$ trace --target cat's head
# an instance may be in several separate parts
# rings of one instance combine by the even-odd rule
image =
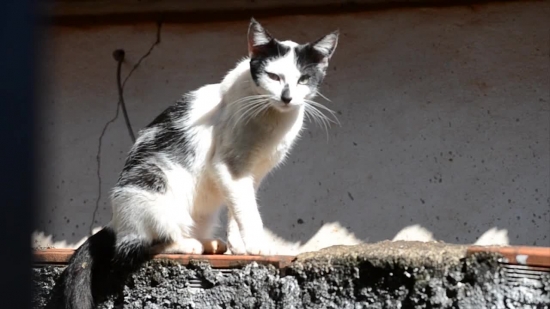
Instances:
[[[252,18],[248,30],[248,48],[250,59],[250,68],[252,77],[255,84],[264,95],[270,95],[270,103],[279,110],[286,111],[302,105],[315,96],[326,74],[328,63],[337,47],[339,32],[335,31],[324,36],[313,42],[301,44],[290,41],[280,41],[274,38],[262,25]]]

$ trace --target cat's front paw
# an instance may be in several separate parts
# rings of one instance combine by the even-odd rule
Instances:
[[[246,248],[242,239],[239,234],[231,235],[232,234],[228,235],[228,248],[232,255],[246,255],[247,253]]]
[[[269,245],[263,238],[257,237],[256,238],[250,239],[244,239],[244,242],[246,250],[246,254],[251,255],[257,255],[264,256],[275,255],[276,253],[272,246]]]
[[[203,254],[204,250],[203,244],[199,240],[190,238],[183,238],[177,240],[170,244],[164,246],[160,253],[171,254]]]

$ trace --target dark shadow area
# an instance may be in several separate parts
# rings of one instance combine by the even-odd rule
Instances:
[[[498,0],[420,0],[416,1],[398,0],[389,0],[387,1],[343,1],[331,3],[310,3],[298,5],[281,4],[277,3],[273,4],[267,3],[262,6],[241,7],[237,8],[224,6],[214,7],[207,5],[203,7],[195,6],[196,10],[191,10],[184,4],[173,3],[167,7],[162,1],[158,1],[159,6],[155,6],[155,3],[139,8],[140,3],[130,3],[135,8],[130,12],[120,7],[113,8],[108,5],[102,8],[100,3],[97,9],[88,7],[84,8],[80,7],[76,1],[65,6],[54,15],[53,24],[67,26],[79,26],[92,24],[97,25],[106,25],[151,22],[182,23],[180,22],[199,24],[212,22],[239,21],[253,16],[265,19],[277,17],[299,15],[316,15],[325,16],[363,12],[372,12],[394,10],[402,10],[418,8],[444,8],[469,6],[472,11],[486,5],[497,5],[503,2]]]
[[[0,245],[3,249],[0,259],[2,264],[7,266],[0,279],[0,296],[3,308],[31,308],[31,249],[29,241],[35,218],[37,184],[35,158],[37,151],[35,143],[35,131],[38,109],[36,88],[37,52],[40,47],[37,23],[40,16],[35,10],[34,1],[4,1],[0,3],[0,95],[2,102],[0,106],[0,139],[2,143],[2,150],[0,154],[0,193],[2,197],[2,205],[0,209]]]

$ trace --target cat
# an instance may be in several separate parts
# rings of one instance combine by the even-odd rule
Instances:
[[[57,298],[62,308],[83,309],[93,308],[103,296],[114,292],[129,274],[158,252],[191,254],[222,253],[228,249],[234,254],[269,255],[277,253],[264,239],[263,223],[256,200],[256,192],[263,178],[285,159],[302,130],[305,116],[323,117],[319,108],[327,108],[311,100],[318,95],[320,86],[327,73],[328,64],[336,49],[339,35],[338,29],[310,43],[301,44],[276,39],[253,17],[248,26],[248,56],[239,61],[234,68],[227,73],[219,84],[209,84],[189,92],[158,116],[142,130],[130,151],[118,180],[111,193],[112,219],[103,229],[93,235],[75,251],[57,284]],[[228,208],[227,243],[212,238],[222,204]]]

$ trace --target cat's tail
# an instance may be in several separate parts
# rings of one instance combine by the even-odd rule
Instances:
[[[129,274],[135,271],[144,263],[152,257],[151,250],[151,244],[137,239],[131,239],[117,242],[115,233],[111,228],[106,227],[87,239],[87,241],[78,248],[71,257],[67,266],[57,281],[56,285],[52,290],[50,299],[45,309],[91,309],[106,297],[121,291]]]

